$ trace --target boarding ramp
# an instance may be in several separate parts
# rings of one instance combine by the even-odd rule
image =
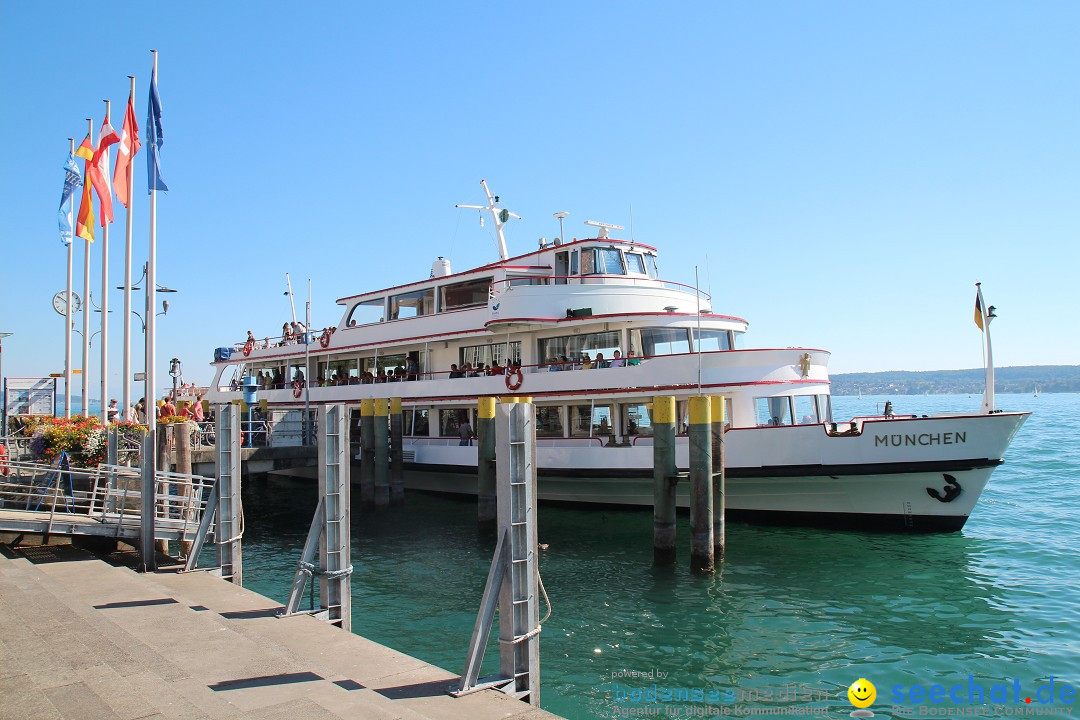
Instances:
[[[48,535],[83,535],[138,541],[141,524],[141,470],[137,467],[103,464],[95,468],[70,467],[64,454],[51,464],[12,460],[0,468],[0,532],[26,533]],[[196,475],[159,471],[156,476],[154,536],[161,540],[193,540],[199,528],[207,501],[214,487],[214,479]]]

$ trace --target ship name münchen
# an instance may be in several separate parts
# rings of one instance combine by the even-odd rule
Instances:
[[[899,434],[874,435],[874,447],[883,446],[899,447],[904,446],[916,446],[949,445],[966,443],[966,432],[943,432],[939,433]]]

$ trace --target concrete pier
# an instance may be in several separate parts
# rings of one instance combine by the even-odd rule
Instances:
[[[458,676],[305,615],[279,620],[277,603],[204,572],[140,574],[109,564],[71,546],[17,549],[0,547],[0,671],[0,717],[37,720],[178,719],[257,718],[261,720],[361,718],[460,719],[514,718],[540,720],[557,717],[491,689],[454,699],[445,690],[456,685]]]

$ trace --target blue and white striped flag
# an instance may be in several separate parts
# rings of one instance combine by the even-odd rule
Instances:
[[[65,246],[71,246],[73,239],[73,231],[69,215],[72,211],[73,196],[75,191],[82,185],[83,179],[73,155],[70,151],[65,164],[65,177],[59,211],[59,229],[62,242]]]

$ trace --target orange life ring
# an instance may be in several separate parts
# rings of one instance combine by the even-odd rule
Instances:
[[[293,394],[294,398],[300,398],[303,393],[303,384],[298,381],[293,383]]]
[[[523,383],[523,374],[520,368],[514,368],[507,373],[504,380],[506,386],[508,390],[515,391],[521,387]]]
[[[9,456],[6,445],[0,444],[0,476],[7,477],[9,476],[10,469],[8,463]]]
[[[330,344],[331,334],[330,329],[324,329],[319,339],[320,347],[326,348]]]
[[[243,345],[243,353],[245,357],[250,355],[251,352],[254,347],[253,341],[249,340]]]

